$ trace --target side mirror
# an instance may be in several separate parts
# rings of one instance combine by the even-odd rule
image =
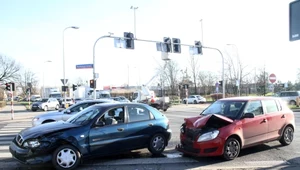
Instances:
[[[65,112],[66,114],[70,114],[71,112],[71,110],[66,110]]]
[[[102,121],[97,121],[95,125],[96,126],[97,126],[101,127],[105,125],[106,124]]]
[[[245,113],[243,117],[244,118],[254,118],[255,117],[254,113]]]

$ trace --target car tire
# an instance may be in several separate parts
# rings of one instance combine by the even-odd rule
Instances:
[[[295,104],[296,106],[296,102],[292,100],[292,101],[289,102],[289,104],[294,106]]]
[[[38,111],[36,109],[32,109],[33,112]]]
[[[198,101],[194,100],[194,104],[197,104],[197,102]]]
[[[154,155],[159,155],[163,152],[165,148],[167,143],[166,138],[163,134],[158,134],[154,135],[151,139],[149,143],[148,150]]]
[[[225,160],[232,160],[239,156],[240,151],[241,147],[240,149],[240,144],[238,140],[232,137],[230,138],[228,138],[225,143],[224,147],[224,151],[223,156]]]
[[[185,104],[187,104],[187,101],[185,100],[182,102]]]
[[[74,169],[79,166],[79,165],[81,161],[81,155],[77,149],[71,145],[65,145],[61,146],[54,151],[52,158],[52,163],[55,168],[55,169],[62,170],[70,170]]]
[[[59,109],[59,105],[56,105],[55,109],[58,110]]]
[[[294,135],[294,131],[292,127],[291,126],[287,126],[284,130],[280,139],[279,142],[284,146],[290,145],[292,143]]]
[[[46,106],[48,105],[44,106],[43,110],[46,111],[48,110],[48,106]]]

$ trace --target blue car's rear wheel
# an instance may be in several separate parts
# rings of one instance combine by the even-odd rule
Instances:
[[[151,139],[149,143],[148,149],[152,154],[157,155],[161,154],[164,150],[166,146],[167,143],[166,138],[163,134],[157,134],[155,135],[151,138]]]

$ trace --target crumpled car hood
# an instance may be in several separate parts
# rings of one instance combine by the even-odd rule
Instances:
[[[20,133],[25,140],[29,138],[35,138],[39,136],[46,135],[44,134],[52,133],[57,131],[61,131],[72,128],[79,127],[80,125],[73,124],[61,121],[60,122],[56,122],[48,123],[33,127],[27,128],[21,131]]]
[[[230,119],[224,116],[215,114],[211,114],[209,115],[202,115],[195,117],[189,118],[185,118],[186,127],[190,127],[199,128],[206,127],[219,129],[220,128],[228,125],[234,122]]]

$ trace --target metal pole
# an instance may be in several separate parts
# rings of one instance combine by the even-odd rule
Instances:
[[[12,84],[10,84],[11,100],[11,120],[15,119],[14,118],[14,114],[13,101],[13,97]]]
[[[134,13],[134,37],[136,38],[137,37],[136,34],[136,9],[138,9],[138,7],[131,6],[130,10],[131,9],[133,9]]]
[[[224,79],[224,58],[222,53],[219,49],[210,47],[204,47],[203,45],[203,48],[211,49],[216,50],[221,54],[222,60],[222,83],[223,81],[222,89],[222,93],[224,99],[225,97],[225,85],[226,83]]]
[[[65,70],[65,59],[64,44],[64,34],[65,30],[69,29],[70,28],[75,29],[79,29],[79,27],[73,26],[68,26],[70,27],[66,27],[63,31],[63,78],[64,82],[63,80],[63,85],[64,87],[66,83]],[[66,105],[66,90],[65,88],[64,95],[64,102]]]
[[[95,74],[96,76],[95,67],[95,47],[97,43],[99,40],[104,38],[111,37],[111,35],[105,35],[107,36],[102,36],[97,39],[94,44],[93,49],[93,76],[95,86],[96,84],[96,77]],[[96,88],[94,85],[93,94],[93,99],[96,99]]]
[[[201,32],[202,44],[204,44],[203,31],[203,19],[200,20],[201,24]]]
[[[45,97],[45,89],[44,85],[45,87],[44,80],[44,68],[43,71],[43,92],[42,97],[45,98],[44,95]]]

